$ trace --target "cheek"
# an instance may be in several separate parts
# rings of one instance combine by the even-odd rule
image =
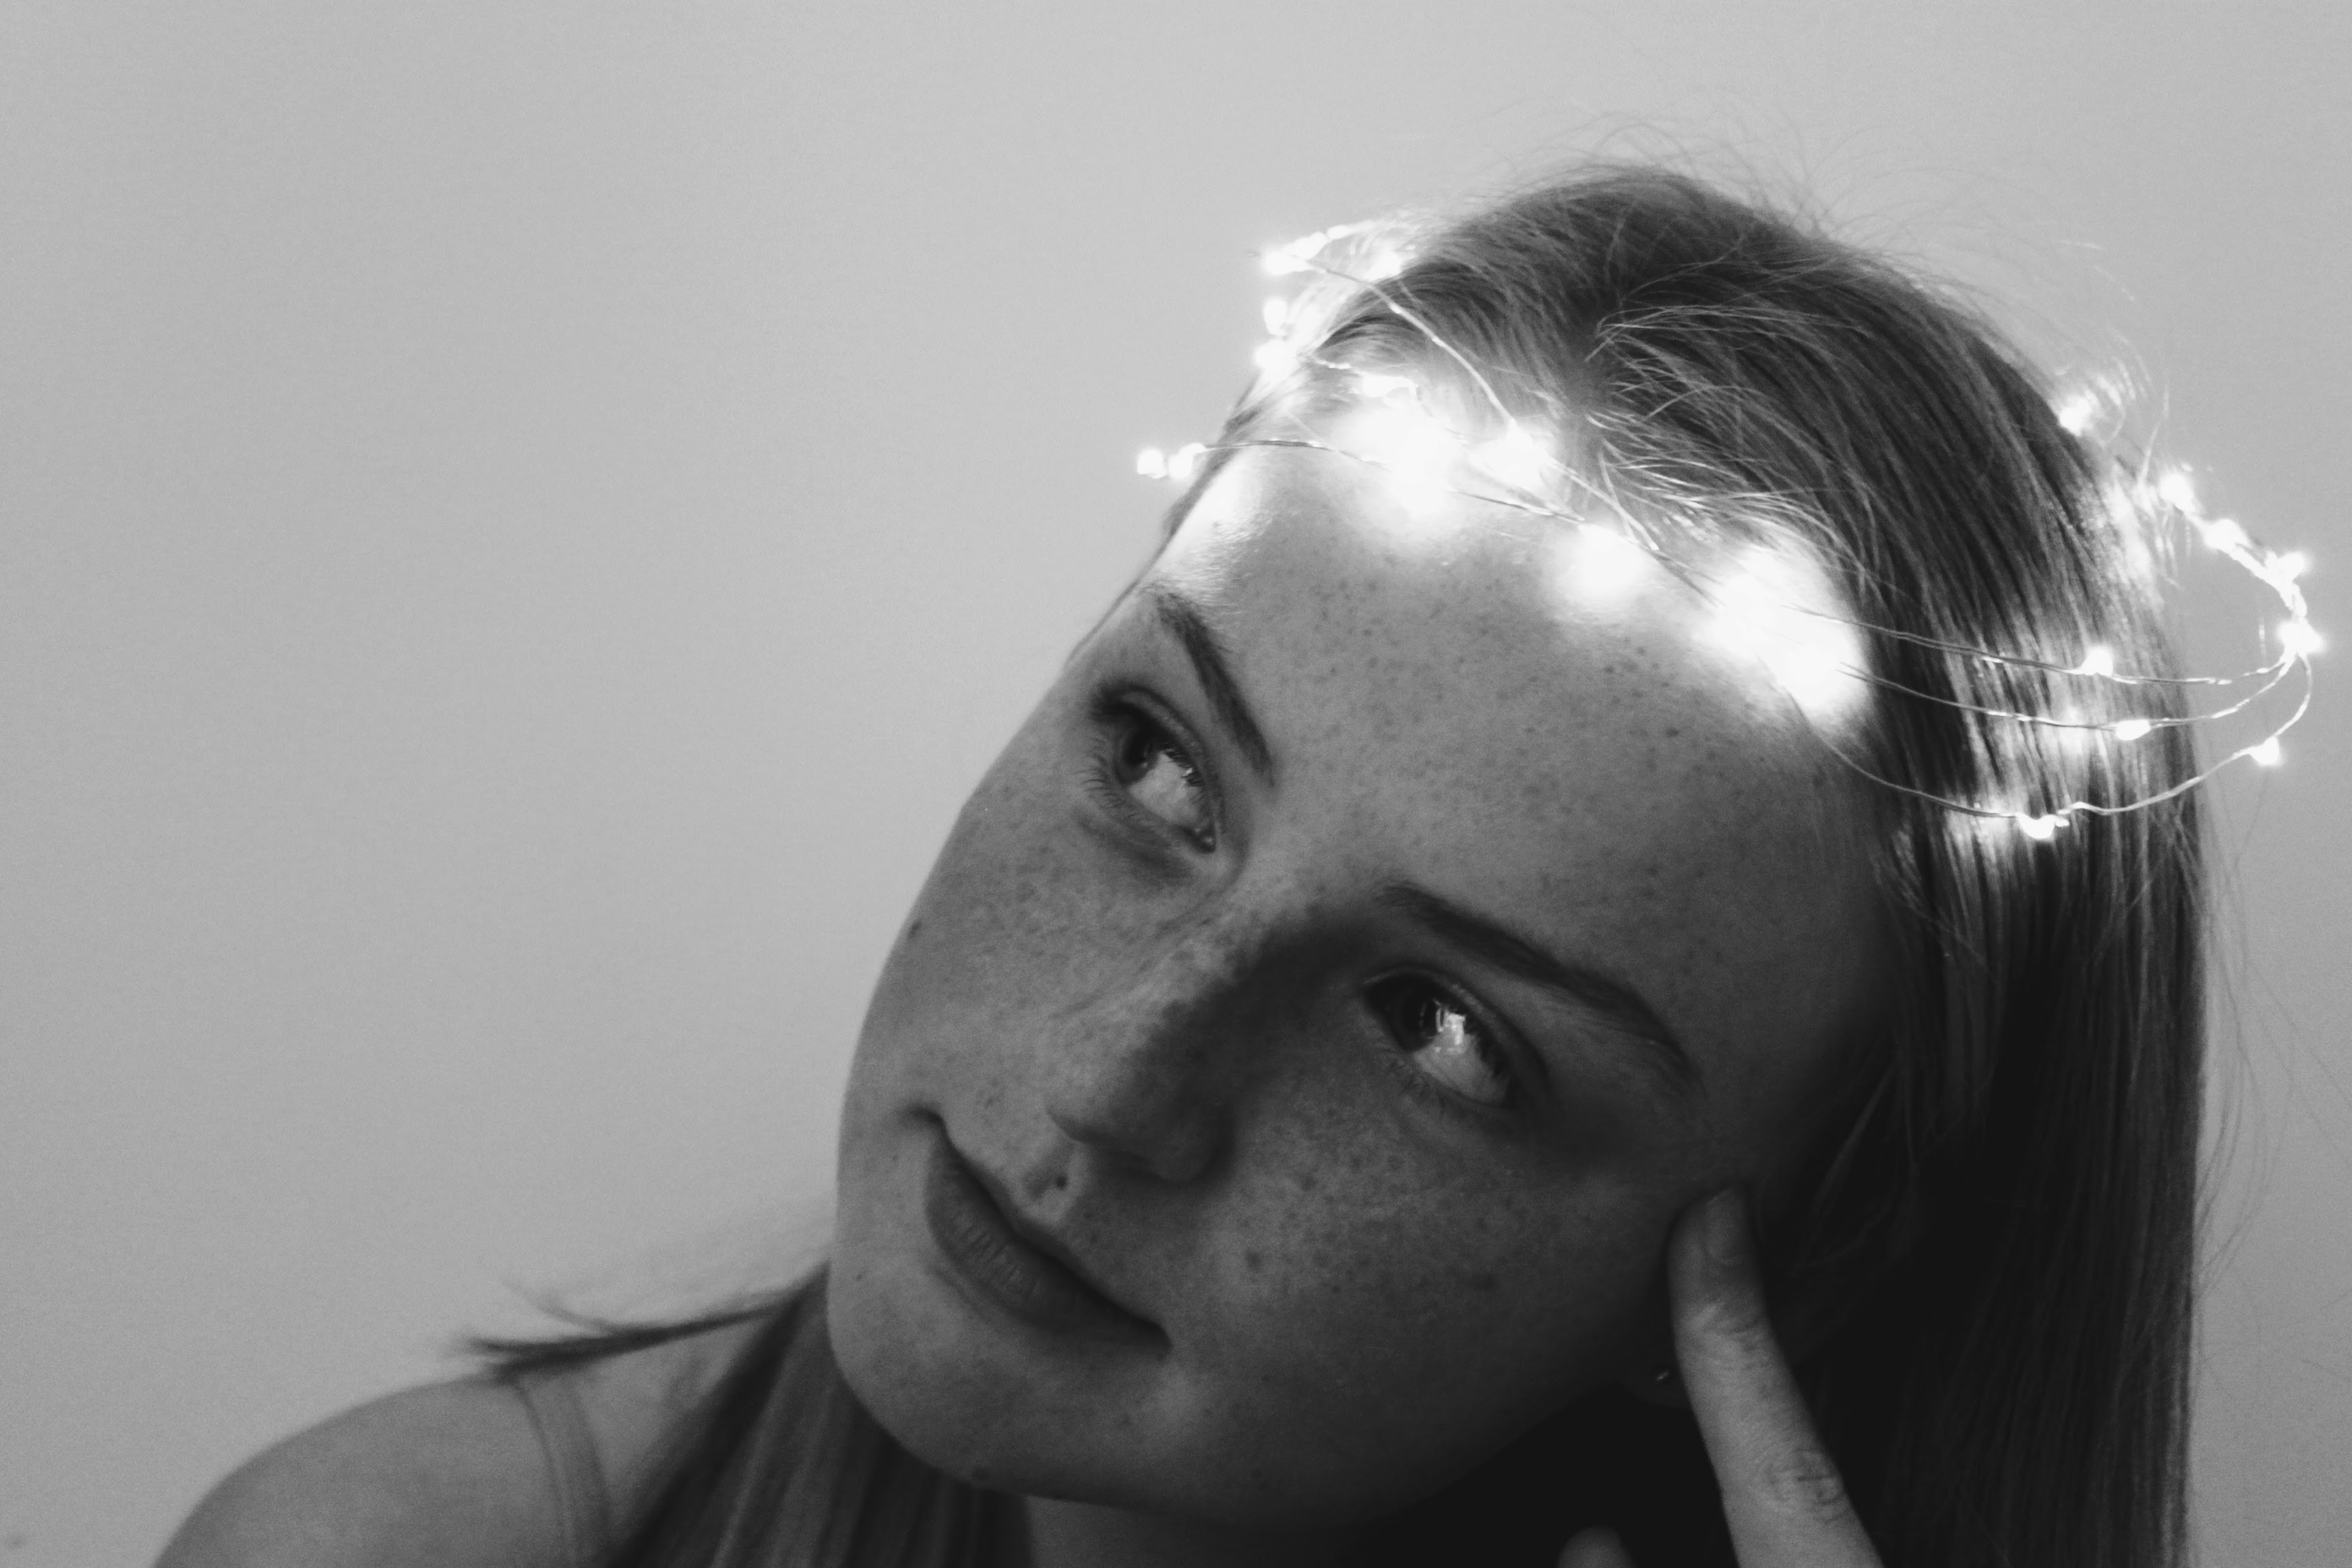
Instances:
[[[1189,1338],[1197,1385],[1223,1405],[1204,1426],[1231,1434],[1246,1451],[1291,1455],[1306,1468],[1285,1482],[1302,1490],[1333,1488],[1332,1511],[1349,1512],[1357,1498],[1394,1497],[1468,1468],[1537,1420],[1618,1372],[1645,1296],[1670,1201],[1610,1168],[1537,1155],[1496,1159],[1471,1154],[1380,1101],[1387,1084],[1338,1093],[1327,1083],[1320,1093],[1278,1101],[1244,1129],[1200,1307],[1209,1321]]]
[[[1092,845],[1074,826],[1075,789],[1056,789],[1045,747],[1033,727],[1016,739],[967,801],[936,861],[877,982],[861,1034],[852,1090],[879,1090],[883,1079],[938,1082],[941,1074],[971,1076],[982,1086],[996,1081],[994,1056],[1027,1038],[1085,969],[1105,923],[1119,913],[1087,858]]]

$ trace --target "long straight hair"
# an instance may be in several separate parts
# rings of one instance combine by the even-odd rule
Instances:
[[[1990,717],[1985,709],[2108,717],[2101,689],[2061,673],[2101,644],[2128,670],[2169,668],[2157,612],[2132,563],[2137,520],[2105,454],[2061,426],[2042,382],[1979,315],[1936,289],[1788,217],[1657,169],[1599,167],[1413,232],[1402,270],[1335,299],[1295,369],[1272,369],[1244,395],[1220,445],[1265,437],[1335,388],[1324,366],[1386,362],[1444,377],[1433,332],[1486,370],[1512,411],[1572,426],[1582,480],[1632,512],[1723,532],[1795,538],[1830,567],[1864,633],[1877,690],[1853,762],[1880,780],[1868,821],[1892,954],[1881,1026],[1856,1048],[1836,1114],[1814,1142],[1801,1198],[1765,1216],[1765,1247],[1776,1298],[1814,1303],[1826,1325],[1799,1373],[1873,1539],[1891,1565],[2169,1568],[2182,1560],[2203,1025],[2201,837],[2191,795],[2124,816],[2082,816],[2045,842],[1934,802],[1981,800],[2034,813],[2079,798],[2109,805],[2152,795],[2194,773],[2189,729],[2162,726],[2130,746]],[[956,1563],[986,1500],[899,1453],[840,1386],[804,1289],[774,1307],[772,1330],[677,1438],[671,1468],[639,1518],[807,1519],[808,1497],[851,1519],[894,1500],[932,1521],[910,1538],[642,1526],[614,1565]],[[1527,1458],[1552,1423],[1412,1511],[1434,1529],[1557,1515]],[[1722,1557],[1721,1535],[1702,1531],[1675,1560]],[[1955,650],[1994,647],[2051,667],[2000,666]],[[1661,1436],[1658,1463],[1704,1464]]]

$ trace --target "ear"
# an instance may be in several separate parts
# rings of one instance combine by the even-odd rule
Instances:
[[[1645,1310],[1643,1330],[1635,1335],[1615,1382],[1636,1400],[1654,1407],[1689,1409],[1689,1400],[1677,1365],[1668,1310],[1664,1302],[1655,1302]],[[1817,1348],[1826,1336],[1835,1314],[1832,1296],[1818,1288],[1811,1291],[1782,1290],[1782,1299],[1771,1300],[1768,1309],[1774,1334],[1793,1364]]]
[[[1628,1349],[1622,1354],[1616,1384],[1635,1399],[1653,1407],[1687,1409],[1690,1405],[1675,1358],[1670,1304],[1663,1268],[1637,1312],[1637,1326],[1628,1336]],[[1762,1260],[1772,1330],[1792,1364],[1801,1363],[1832,1335],[1842,1314],[1839,1286],[1817,1274],[1805,1280],[1791,1280],[1769,1254],[1770,1225],[1763,1224],[1765,1256]]]
[[[1621,1356],[1617,1385],[1642,1403],[1663,1408],[1688,1408],[1688,1404],[1675,1359],[1664,1276],[1663,1267],[1637,1310],[1636,1327],[1627,1334],[1627,1347]]]
[[[1687,1409],[1688,1401],[1670,1349],[1665,1349],[1656,1361],[1645,1368],[1630,1368],[1619,1376],[1618,1385],[1640,1402],[1655,1407]]]

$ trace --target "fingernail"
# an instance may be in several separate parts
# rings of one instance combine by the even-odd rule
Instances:
[[[1707,1199],[1701,1219],[1701,1241],[1711,1262],[1720,1269],[1744,1268],[1749,1261],[1751,1244],[1746,1204],[1741,1191],[1735,1187],[1717,1192]]]

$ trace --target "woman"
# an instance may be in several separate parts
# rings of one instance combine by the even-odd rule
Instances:
[[[500,1350],[495,1376],[386,1400],[296,1439],[239,1472],[185,1527],[165,1562],[760,1563],[1608,1563],[2154,1564],[2180,1559],[2202,1007],[2193,750],[2145,584],[2154,518],[1979,321],[1880,262],[1678,176],[1607,168],[1541,186],[1443,226],[1325,235],[1275,259],[1310,277],[1216,447],[1171,465],[1189,482],[1157,558],[1086,640],[967,805],[895,947],[867,1015],[843,1120],[837,1226],[827,1268],[781,1300],[708,1321]]]

